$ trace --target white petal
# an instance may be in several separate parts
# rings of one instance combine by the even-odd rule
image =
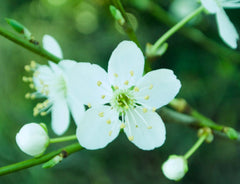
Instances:
[[[77,137],[80,144],[84,147],[88,149],[97,149],[104,148],[107,144],[111,142],[118,136],[120,128],[120,122],[118,118],[118,114],[115,111],[111,110],[110,106],[99,106],[95,108],[94,107],[87,110],[83,118],[79,124],[77,128]]]
[[[133,139],[132,141],[135,145],[144,150],[151,150],[155,148],[160,147],[165,141],[165,135],[166,133],[165,126],[162,120],[158,114],[154,112],[150,111],[148,111],[144,113],[143,110],[139,107],[134,110],[131,110],[127,112],[126,122],[127,120],[130,123],[126,123],[126,128],[125,126],[124,131],[128,137],[132,137]]]
[[[52,111],[52,128],[54,132],[58,135],[62,135],[68,128],[70,121],[70,116],[68,107],[66,101],[63,99],[57,99],[53,102]]]
[[[73,96],[69,95],[68,98],[68,105],[74,120],[76,124],[77,125],[78,125],[83,116],[85,112],[85,109],[82,103],[79,101]]]
[[[73,66],[74,68],[74,66],[77,62],[73,60],[61,60],[58,65],[64,70],[66,71],[72,68]]]
[[[62,70],[59,66],[59,65],[50,61],[48,62],[51,68],[55,74],[60,75],[62,74]]]
[[[135,93],[136,98],[138,103],[145,104],[146,106],[158,108],[169,103],[177,94],[179,92],[181,85],[180,81],[177,79],[172,70],[166,69],[159,69],[150,72],[145,75],[142,79],[140,79],[136,85],[137,88],[139,88],[139,91]]]
[[[141,51],[134,42],[130,41],[122,41],[116,48],[113,52],[110,58],[108,66],[108,74],[110,82],[113,86],[117,86],[121,88],[128,88],[135,84],[136,81],[142,76],[144,68],[144,57]]]
[[[236,30],[236,29],[226,14],[224,10],[220,10],[222,11],[217,12],[216,16],[219,32],[220,35],[224,42],[232,48],[235,49],[237,48],[237,41],[239,38],[239,36]]]
[[[62,51],[58,43],[52,36],[48,35],[44,35],[43,38],[43,48],[52,54],[60,58],[63,58]]]
[[[88,105],[88,104],[92,106],[96,104],[103,104],[108,103],[110,99],[112,94],[112,90],[108,81],[107,74],[104,69],[103,69],[97,65],[92,64],[88,63],[77,63],[71,70],[71,72],[69,72],[69,89],[74,96],[80,101],[84,104]]]
[[[220,8],[216,1],[214,0],[201,0],[202,5],[211,13],[215,13],[220,10],[218,9]]]

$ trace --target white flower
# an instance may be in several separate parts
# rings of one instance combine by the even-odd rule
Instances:
[[[169,156],[168,160],[164,162],[162,166],[162,170],[164,174],[168,179],[177,181],[183,178],[185,174],[188,170],[187,160],[182,156],[172,155],[170,156]]]
[[[150,150],[160,146],[165,142],[165,127],[163,121],[155,111],[158,108],[169,103],[175,96],[178,92],[181,86],[180,82],[170,69],[161,69],[150,72],[142,77],[144,68],[144,57],[141,51],[133,41],[122,41],[113,52],[109,61],[108,68],[108,73],[103,69],[97,65],[93,65],[86,63],[78,66],[76,65],[71,73],[71,80],[76,80],[79,84],[79,88],[74,91],[83,102],[90,107],[85,113],[82,119],[77,125],[77,136],[81,145],[88,149],[97,149],[102,148],[115,139],[119,133],[120,129],[123,129],[129,140],[141,149]],[[82,77],[77,77],[80,73]]]
[[[70,121],[70,110],[72,114],[75,121],[79,121],[85,109],[84,108],[83,104],[76,100],[74,96],[68,86],[70,82],[68,78],[68,73],[71,72],[71,67],[77,62],[70,60],[63,60],[57,64],[49,61],[49,65],[41,65],[36,63],[32,61],[31,64],[26,66],[26,70],[33,71],[33,78],[23,77],[24,81],[30,81],[30,87],[36,90],[35,92],[26,94],[26,97],[31,99],[40,98],[48,98],[42,103],[38,103],[34,109],[34,115],[39,115],[37,114],[45,115],[51,111],[52,113],[52,128],[54,132],[58,135],[63,134],[67,129],[69,125]],[[45,35],[43,39],[43,44],[44,48],[53,54],[62,59],[62,53],[60,48],[58,44],[55,39],[47,35]]]
[[[228,17],[223,8],[240,8],[240,1],[238,0],[201,0],[202,5],[211,13],[214,14],[216,14],[216,19],[220,36],[227,45],[234,49],[237,48],[237,41],[239,38],[239,36],[236,29]]]
[[[46,131],[40,124],[34,123],[31,123],[24,125],[17,134],[16,136],[16,140],[17,144],[22,151],[27,154],[33,156],[38,156],[42,154],[46,149],[49,143],[49,139],[48,135]]]

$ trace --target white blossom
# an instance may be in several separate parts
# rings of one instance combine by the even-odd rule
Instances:
[[[163,121],[155,111],[158,108],[169,103],[177,94],[181,86],[180,82],[170,69],[161,69],[149,72],[143,77],[144,63],[144,57],[141,51],[133,41],[122,41],[113,52],[110,58],[108,66],[108,73],[103,69],[97,65],[87,63],[80,65],[76,64],[70,75],[71,80],[75,80],[79,83],[78,87],[74,91],[83,103],[90,107],[85,113],[83,117],[77,124],[77,137],[81,145],[88,149],[97,149],[102,148],[115,139],[119,133],[120,129],[123,129],[129,140],[141,149],[150,150],[160,146],[164,143],[166,130]]]
[[[42,154],[46,149],[49,143],[49,139],[48,135],[46,131],[40,124],[34,123],[31,123],[24,125],[17,134],[16,136],[16,140],[17,144],[22,151],[27,154],[33,156],[38,156]]]
[[[234,49],[237,48],[237,41],[239,38],[239,36],[236,29],[232,23],[224,10],[224,8],[240,8],[240,1],[238,0],[201,0],[202,5],[212,14],[216,14],[216,19],[220,36],[227,45]]]
[[[170,156],[169,156],[168,160],[164,162],[162,166],[162,170],[164,174],[168,179],[177,181],[183,178],[185,174],[188,170],[187,160],[182,156],[172,155]]]
[[[50,61],[49,60],[49,65],[42,65],[35,63],[37,62],[32,61],[30,65],[27,65],[26,69],[33,72],[33,77],[27,78],[26,76],[23,80],[30,82],[30,87],[37,91],[26,94],[26,98],[34,99],[37,98],[47,98],[44,102],[38,103],[34,109],[34,115],[45,115],[51,112],[52,118],[52,128],[54,132],[58,135],[63,134],[68,128],[70,121],[70,110],[72,114],[75,121],[79,121],[82,115],[85,110],[83,104],[79,101],[77,101],[75,97],[69,88],[69,84],[68,73],[71,72],[70,68],[77,62],[70,60],[63,60],[56,64]],[[43,38],[43,47],[50,52],[60,58],[62,58],[62,52],[56,40],[50,36],[46,35]]]

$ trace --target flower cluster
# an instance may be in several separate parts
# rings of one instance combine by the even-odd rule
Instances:
[[[181,86],[180,81],[177,79],[172,70],[166,69],[160,69],[150,72],[143,76],[145,59],[141,51],[133,41],[122,41],[113,52],[110,58],[108,66],[108,73],[103,69],[97,65],[88,63],[80,63],[70,60],[61,60],[57,65],[49,60],[49,65],[41,65],[33,62],[25,67],[27,71],[33,71],[33,77],[24,77],[24,81],[30,82],[30,86],[36,92],[26,94],[26,98],[47,98],[44,102],[38,103],[34,109],[34,115],[40,114],[45,115],[50,111],[52,115],[52,128],[55,133],[59,135],[63,134],[67,130],[70,121],[69,116],[70,111],[77,126],[77,137],[80,144],[87,149],[97,149],[102,148],[115,139],[122,128],[130,141],[143,150],[150,150],[160,146],[164,143],[166,131],[165,126],[161,118],[155,111],[159,108],[169,103],[177,94]],[[45,34],[43,41],[43,45],[46,50],[59,57],[62,58],[62,54],[61,49],[55,39]],[[17,142],[22,150],[33,144],[22,144],[18,133]],[[41,151],[35,154],[24,151],[31,155],[37,155],[41,153],[46,149],[40,149]],[[40,141],[44,145],[45,141]],[[84,109],[84,104],[87,110]]]

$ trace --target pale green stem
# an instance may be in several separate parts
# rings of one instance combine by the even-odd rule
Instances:
[[[77,136],[75,135],[70,135],[72,136],[67,136],[55,138],[51,138],[49,143],[56,143],[68,141],[75,140],[77,139]]]
[[[208,135],[206,132],[204,135],[203,133],[202,137],[201,135],[197,141],[190,149],[184,156],[184,157],[186,160],[198,149],[205,140]]]
[[[187,16],[179,22],[169,30],[162,36],[156,41],[152,48],[152,52],[155,52],[158,48],[159,47],[170,37],[186,24],[188,22],[193,18],[199,14],[205,9],[203,8],[205,7],[201,6],[189,15]]]

